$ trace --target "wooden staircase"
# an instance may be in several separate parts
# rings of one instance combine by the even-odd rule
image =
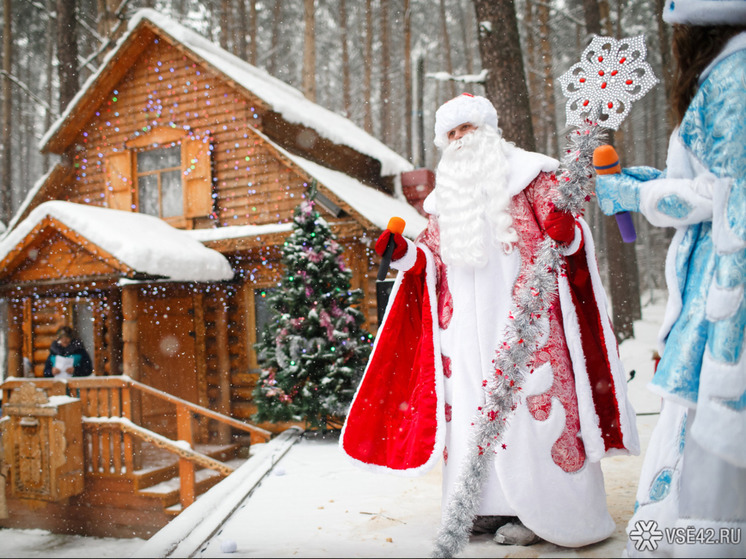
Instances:
[[[80,465],[73,473],[80,479],[82,489],[63,498],[12,495],[8,502],[8,518],[0,519],[0,527],[40,528],[59,533],[72,533],[101,537],[150,537],[244,463],[254,451],[254,443],[266,443],[273,437],[271,432],[184,400],[126,377],[84,377],[61,381],[54,379],[9,379],[0,385],[4,401],[10,403],[22,396],[30,399],[22,406],[51,406],[52,398],[77,411],[76,419],[54,437],[70,436],[76,442]],[[162,435],[141,424],[134,402],[141,401],[142,394],[147,394],[175,407],[176,433]],[[25,467],[24,472],[41,471],[54,451],[58,457],[68,443],[64,439],[51,444],[39,438],[39,467]],[[12,442],[27,434],[17,432],[23,415],[16,414],[10,419],[2,418],[3,431],[13,432]],[[17,487],[14,482],[0,478],[6,487]],[[38,437],[50,430],[30,430]],[[210,420],[218,430],[204,428]],[[77,460],[78,454],[70,454],[70,460]],[[50,470],[46,475],[51,479],[55,473]]]

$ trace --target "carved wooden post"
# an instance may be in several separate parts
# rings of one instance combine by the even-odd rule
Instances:
[[[194,465],[190,460],[180,457],[179,462],[180,490],[180,499],[183,510],[194,502],[195,498],[195,474]],[[178,440],[187,442],[191,449],[193,446],[193,438],[192,415],[189,409],[181,404],[177,404],[177,436]]]
[[[192,294],[193,314],[193,321],[191,327],[195,342],[195,363],[197,374],[197,387],[199,404],[206,407],[209,406],[207,392],[207,375],[208,371],[206,345],[206,328],[204,306],[204,295],[201,291]],[[200,442],[209,442],[210,437],[209,430],[209,423],[207,418],[201,417],[199,424],[199,438]]]
[[[9,469],[5,464],[2,426],[0,429],[0,519],[4,519],[8,518],[7,502],[6,497],[6,485],[7,473]],[[7,402],[8,400],[4,399],[3,401]]]
[[[127,474],[132,474],[135,469],[133,438],[129,433],[124,433],[123,437],[124,449],[124,461],[125,469]],[[121,394],[122,402],[121,415],[125,418],[132,420],[132,391],[129,384],[122,388]]]
[[[6,478],[5,469],[2,461],[0,461],[0,519],[5,519],[9,517],[8,513],[6,495]]]
[[[108,292],[108,304],[104,312],[106,332],[106,343],[109,350],[108,368],[107,375],[119,375],[123,374],[122,349],[122,339],[121,292],[121,288],[115,287]]]
[[[121,301],[122,309],[122,373],[135,380],[139,380],[139,362],[138,323],[138,295],[139,289],[137,285],[123,287]],[[129,472],[130,460],[133,468],[138,468],[141,464],[140,442],[132,438],[131,434],[125,434],[124,438],[125,450],[125,459]],[[135,391],[130,392],[128,387],[129,402],[125,409],[129,408],[129,414],[125,413],[125,417],[129,417],[135,424],[141,424],[141,398],[139,392]]]
[[[229,353],[227,300],[225,300],[223,304],[218,303],[216,314],[216,340],[218,364],[219,391],[218,410],[221,414],[230,415],[230,357]],[[218,439],[221,444],[226,444],[230,442],[231,432],[231,427],[221,422],[218,426]],[[226,299],[228,298],[228,293],[224,291],[223,294]]]
[[[22,366],[24,370],[22,376],[26,376],[35,377],[36,373],[34,361],[34,337],[33,304],[30,298],[25,298],[22,302],[22,320],[21,324],[22,340],[22,352],[24,359]],[[30,373],[25,369],[30,365]]]
[[[122,312],[123,320],[122,327],[123,349],[123,373],[131,378],[135,380],[139,380],[139,362],[138,339],[138,286],[128,286],[123,288],[122,295]]]
[[[8,376],[23,377],[23,326],[22,321],[23,315],[18,303],[12,302],[8,306],[8,335],[7,340],[8,362]]]

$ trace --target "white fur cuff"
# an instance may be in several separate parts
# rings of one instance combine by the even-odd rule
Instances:
[[[417,248],[413,241],[405,238],[407,245],[407,251],[404,256],[396,260],[392,260],[391,264],[391,268],[400,271],[407,271],[413,267],[417,258]]]

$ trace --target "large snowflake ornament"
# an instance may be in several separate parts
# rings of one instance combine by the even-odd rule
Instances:
[[[643,35],[619,40],[596,35],[583,53],[580,62],[575,64],[559,78],[563,93],[568,99],[566,106],[567,125],[582,126],[585,121],[590,120],[606,128],[617,129],[629,112],[632,103],[642,97],[658,82],[649,64],[645,61],[646,51]]]

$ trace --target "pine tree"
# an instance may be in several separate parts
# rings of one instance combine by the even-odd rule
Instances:
[[[254,395],[257,410],[254,421],[306,421],[311,428],[324,428],[345,414],[354,394],[371,349],[372,336],[361,328],[363,314],[353,306],[362,296],[361,290],[350,290],[351,271],[346,269],[341,255],[343,251],[328,225],[315,209],[312,196],[295,209],[293,231],[285,243],[283,250],[284,278],[269,299],[270,319],[256,348],[262,371]]]

